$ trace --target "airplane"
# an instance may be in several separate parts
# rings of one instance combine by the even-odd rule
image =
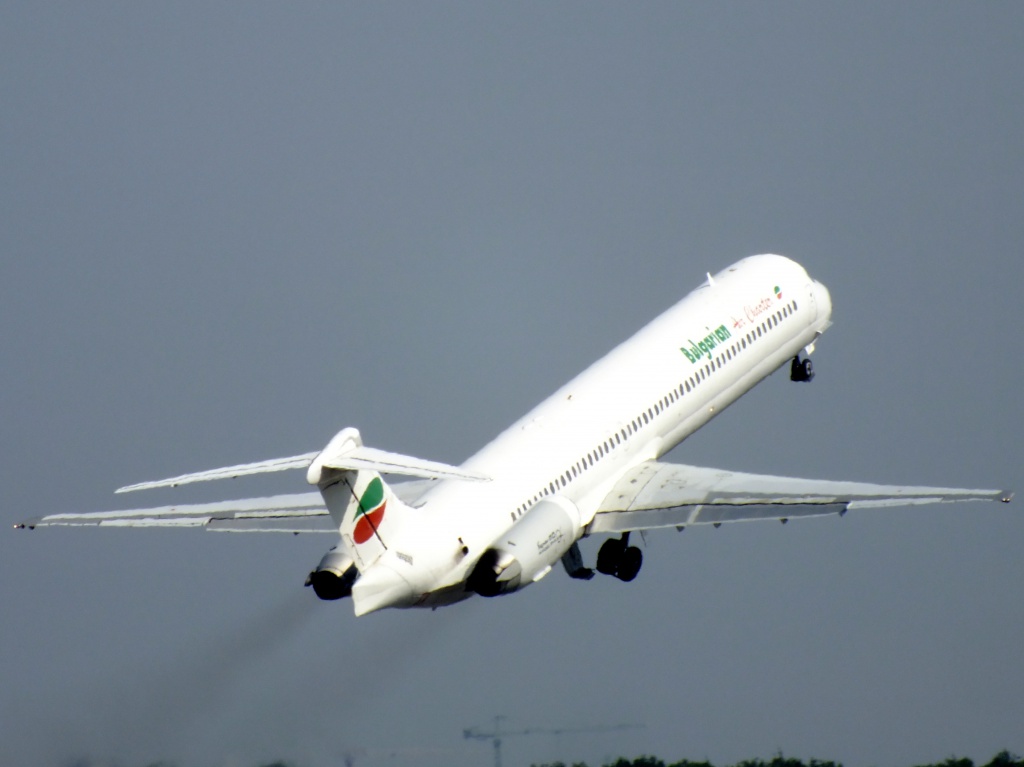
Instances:
[[[1011,491],[887,485],[769,476],[662,462],[658,459],[775,371],[788,365],[791,381],[810,382],[815,376],[810,356],[832,319],[831,293],[794,260],[769,253],[745,258],[708,278],[684,298],[531,410],[459,467],[364,446],[359,430],[345,427],[321,451],[204,471],[119,488],[118,493],[304,468],[307,482],[318,491],[229,501],[120,511],[52,514],[16,525],[21,528],[90,525],[105,527],[200,527],[213,531],[328,533],[339,537],[305,581],[322,600],[351,598],[356,616],[388,608],[437,608],[476,596],[492,597],[517,592],[545,577],[559,561],[570,578],[588,580],[598,572],[629,583],[638,575],[644,556],[629,540],[633,532],[771,519],[782,520],[845,513],[849,510],[967,501],[1011,501]],[[578,541],[593,535],[607,535],[591,568],[585,565]],[[383,474],[414,479],[387,483]]]

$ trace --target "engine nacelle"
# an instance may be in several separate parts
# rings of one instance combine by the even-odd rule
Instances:
[[[557,496],[553,496],[541,500],[531,508],[507,531],[495,541],[481,556],[467,580],[467,589],[480,595],[490,597],[518,590],[541,578],[570,548],[583,531],[579,509],[567,499]]]
[[[321,560],[316,569],[310,573],[305,585],[312,586],[317,596],[323,600],[334,600],[350,596],[352,592],[352,587],[359,574],[351,558],[336,548],[332,548]]]

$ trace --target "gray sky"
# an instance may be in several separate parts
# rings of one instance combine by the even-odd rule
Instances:
[[[1021,287],[1024,283],[1024,4],[998,3],[576,4],[13,4],[0,7],[0,198],[2,513],[7,523],[49,512],[116,508],[115,487],[138,480],[318,449],[342,426],[358,425],[369,445],[459,463],[532,405],[720,268],[752,252],[784,252],[832,289],[835,323],[814,355],[818,379],[805,387],[776,374],[671,455],[676,461],[809,477],[1023,489]],[[634,583],[570,581],[559,572],[521,594],[429,612],[394,612],[355,620],[349,603],[319,604],[301,583],[332,540],[323,536],[224,536],[182,531],[0,532],[3,619],[0,623],[0,763],[60,766],[69,755],[242,767],[278,756],[321,767],[362,746],[365,767],[491,765],[489,745],[461,740],[462,730],[504,713],[512,726],[646,723],[643,732],[508,738],[505,765],[650,753],[725,763],[774,753],[900,767],[960,754],[984,760],[1003,747],[1024,753],[1024,520],[1019,503],[870,512],[788,525],[753,524],[648,536],[644,570]],[[299,473],[131,498],[144,505],[305,489]]]

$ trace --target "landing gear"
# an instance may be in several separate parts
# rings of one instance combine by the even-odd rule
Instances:
[[[638,547],[628,545],[629,533],[627,532],[617,539],[613,538],[606,540],[599,550],[596,567],[599,572],[609,575],[613,575],[624,582],[632,581],[637,575],[642,565],[642,552]]]
[[[568,552],[561,559],[564,568],[569,576],[574,579],[589,580],[594,577],[594,570],[585,567],[578,543],[573,543]]]
[[[815,376],[812,363],[809,357],[801,360],[799,356],[795,356],[791,363],[790,376],[791,381],[802,382],[810,382]]]
[[[629,582],[635,579],[641,568],[643,559],[641,550],[633,545],[624,550],[616,577],[625,582]]]

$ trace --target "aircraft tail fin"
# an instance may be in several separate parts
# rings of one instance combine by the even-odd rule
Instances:
[[[387,551],[403,521],[414,511],[397,498],[378,473],[370,470],[346,471],[334,471],[320,483],[321,493],[330,514],[339,531],[342,546],[355,563],[358,570],[363,572],[372,565]]]
[[[342,547],[355,563],[358,570],[363,572],[377,561],[386,551],[396,532],[414,511],[400,500],[383,480],[378,470],[381,466],[368,458],[368,450],[363,448],[359,432],[352,427],[341,431],[316,458],[310,465],[307,474],[307,481],[318,486],[334,523],[340,534]]]

